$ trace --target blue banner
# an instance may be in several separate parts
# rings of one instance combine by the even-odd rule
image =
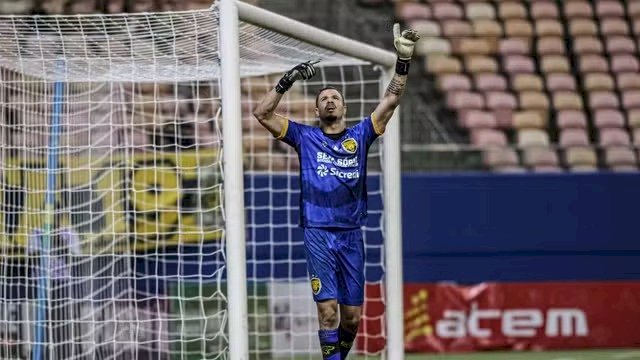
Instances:
[[[605,280],[640,279],[640,232],[636,224],[640,199],[640,176],[636,174],[597,174],[558,175],[407,175],[403,175],[403,225],[405,280],[412,282],[453,281],[467,283],[486,281]]]

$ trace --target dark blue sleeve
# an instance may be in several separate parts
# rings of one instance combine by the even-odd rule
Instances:
[[[299,148],[304,130],[304,125],[302,125],[290,120],[287,120],[286,124],[281,133],[277,138],[278,139],[297,149]]]
[[[354,127],[360,135],[362,140],[368,149],[373,142],[383,133],[376,131],[371,116],[367,116],[359,123]]]

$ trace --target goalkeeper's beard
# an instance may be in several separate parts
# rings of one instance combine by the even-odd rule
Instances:
[[[337,116],[333,115],[327,115],[321,118],[320,117],[321,122],[327,125],[331,125],[335,123],[339,120]]]

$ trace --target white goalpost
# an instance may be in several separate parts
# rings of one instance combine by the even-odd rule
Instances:
[[[110,15],[46,16],[0,16],[0,34],[0,270],[0,358],[33,359],[316,359],[319,353],[316,316],[307,278],[301,233],[297,225],[299,192],[298,161],[292,150],[275,140],[251,116],[251,110],[284,72],[302,61],[320,60],[315,79],[296,83],[277,109],[297,121],[314,124],[314,96],[323,86],[332,85],[344,92],[349,125],[372,113],[394,71],[395,54],[300,23],[237,0],[219,0],[210,10]],[[404,359],[399,122],[397,111],[384,136],[370,150],[368,185],[370,213],[365,232],[367,298],[354,356]]]

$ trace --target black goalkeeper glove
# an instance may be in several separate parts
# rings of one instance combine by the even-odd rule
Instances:
[[[310,61],[302,63],[296,66],[283,75],[283,76],[279,81],[275,88],[276,92],[283,94],[290,89],[294,82],[301,79],[308,80],[312,78],[316,73],[314,65],[320,61],[318,60],[316,61]]]

